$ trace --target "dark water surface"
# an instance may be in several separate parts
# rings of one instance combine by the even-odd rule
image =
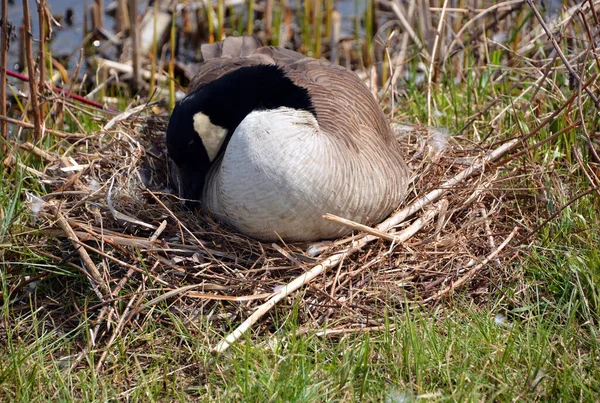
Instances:
[[[83,38],[84,0],[46,0],[52,14],[55,16],[65,15],[67,9],[70,8],[74,11],[73,18],[73,26],[68,26],[62,21],[63,28],[59,28],[53,27],[53,38],[51,46],[54,54],[62,56],[70,55],[75,51],[75,59],[79,58],[78,49]],[[18,61],[18,28],[23,22],[23,0],[15,0],[13,4],[8,6],[8,12],[9,22],[15,26],[15,37],[11,44],[9,52],[8,68],[15,70],[19,70]],[[34,39],[38,39],[39,37],[37,4],[35,0],[28,1],[30,7],[32,30]]]

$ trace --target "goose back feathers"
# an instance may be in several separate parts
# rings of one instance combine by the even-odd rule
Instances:
[[[203,46],[202,53],[205,61],[191,83],[187,95],[173,111],[167,132],[168,152],[176,167],[176,177],[180,193],[185,199],[199,200],[207,212],[245,234],[264,240],[307,241],[337,237],[349,232],[346,228],[322,218],[324,213],[332,213],[365,224],[378,223],[403,201],[407,189],[408,169],[386,119],[370,92],[354,73],[344,68],[285,49],[261,46],[253,37],[229,38],[218,44]]]

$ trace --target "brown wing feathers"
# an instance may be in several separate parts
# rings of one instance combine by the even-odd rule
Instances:
[[[219,43],[202,45],[201,51],[205,62],[190,84],[188,94],[194,91],[202,85],[217,79],[242,67],[263,64],[276,64],[281,67],[292,81],[308,90],[316,110],[321,129],[333,136],[338,136],[351,143],[352,149],[356,146],[348,134],[369,130],[371,136],[379,137],[386,144],[393,142],[389,127],[374,98],[354,73],[340,66],[333,65],[326,61],[313,59],[288,49],[263,46],[256,37],[230,37]],[[364,122],[370,122],[365,127]]]

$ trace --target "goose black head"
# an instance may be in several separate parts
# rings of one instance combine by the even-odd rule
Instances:
[[[268,110],[283,107],[306,110],[316,116],[308,91],[304,88],[297,85],[277,65],[255,65],[240,68],[202,86],[185,97],[173,110],[167,130],[167,146],[169,157],[177,165],[180,196],[193,201],[200,200],[208,171],[225,150],[228,142],[237,127],[248,114],[255,110]]]

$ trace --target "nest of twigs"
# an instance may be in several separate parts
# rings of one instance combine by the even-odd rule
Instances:
[[[420,127],[396,127],[414,176],[407,202],[387,221],[366,233],[353,223],[345,223],[356,229],[351,237],[313,245],[258,242],[226,228],[200,212],[187,211],[169,189],[164,134],[165,118],[130,117],[127,113],[109,123],[103,131],[73,145],[69,159],[46,152],[41,156],[48,162],[43,179],[51,191],[41,199],[29,194],[37,239],[32,240],[43,253],[68,266],[82,270],[89,279],[90,288],[98,297],[98,305],[86,313],[96,315],[95,340],[113,340],[115,335],[136,320],[149,320],[156,305],[166,304],[189,321],[208,319],[224,336],[247,319],[243,327],[216,348],[222,351],[250,325],[258,322],[257,331],[272,332],[275,314],[285,315],[296,302],[302,332],[321,329],[329,335],[382,327],[387,317],[415,304],[434,304],[456,292],[484,299],[496,284],[511,276],[511,263],[518,254],[515,248],[523,239],[535,219],[536,195],[515,190],[519,170],[510,171],[507,164],[492,164],[517,143],[476,144]],[[112,315],[118,327],[102,325]]]

